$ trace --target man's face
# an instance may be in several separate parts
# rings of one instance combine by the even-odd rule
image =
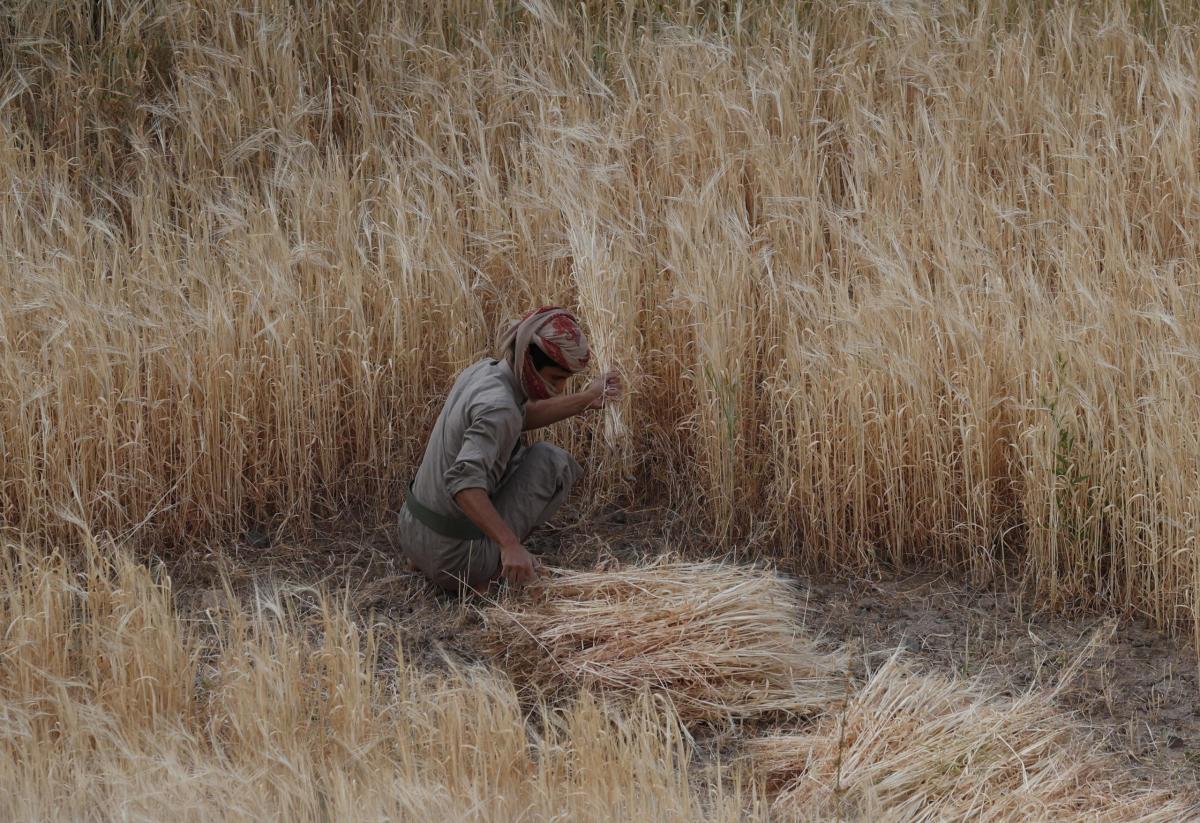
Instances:
[[[550,365],[538,370],[539,374],[548,387],[556,394],[561,394],[564,390],[567,382],[572,375],[571,372],[556,365]]]

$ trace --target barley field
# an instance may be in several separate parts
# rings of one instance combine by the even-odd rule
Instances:
[[[197,819],[219,801],[234,820],[276,813],[329,820],[354,807],[377,817],[442,813],[500,819],[566,816],[729,819],[769,813],[769,784],[698,758],[675,710],[636,705],[618,717],[584,699],[527,748],[514,683],[375,660],[377,636],[324,603],[315,641],[281,610],[232,605],[204,642],[227,650],[222,691],[195,685],[211,649],[182,629],[154,561],[255,530],[299,541],[348,522],[385,524],[393,518],[446,388],[458,370],[492,350],[500,326],[529,306],[558,302],[577,309],[601,363],[621,369],[629,390],[616,409],[550,432],[589,468],[579,505],[658,507],[691,524],[707,542],[797,570],[950,569],[979,582],[1023,578],[1050,610],[1107,610],[1200,641],[1200,20],[1191,5],[1166,2],[711,2],[498,0],[286,2],[282,0],[11,0],[0,5],[0,495],[7,620],[28,630],[28,666],[0,674],[0,777],[26,787],[0,810],[11,817],[105,816],[87,803],[121,796],[126,818],[151,817],[159,778]],[[284,682],[274,710],[315,719],[301,740],[264,742],[253,720]],[[49,785],[81,761],[90,787],[43,806]],[[623,768],[658,782],[636,800],[597,776]],[[507,755],[470,742],[465,717],[486,717]],[[778,797],[812,797],[773,753]],[[353,752],[364,772],[319,776],[336,752]],[[75,652],[52,652],[57,630],[81,633]],[[87,668],[110,634],[112,671]],[[434,788],[461,777],[453,808]],[[127,640],[129,614],[146,621],[146,636]],[[381,743],[377,724],[409,730]],[[460,746],[483,759],[451,763]],[[424,692],[453,694],[451,710]]]
[[[961,562],[986,575],[1015,554],[1056,604],[1097,603],[1146,614],[1164,626],[1194,622],[1200,597],[1197,280],[1197,58],[1193,30],[1117,4],[1030,12],[1021,4],[849,3],[714,5],[499,3],[101,3],[10,3],[3,32],[0,152],[2,520],[21,534],[142,536],[164,542],[256,524],[303,530],[354,506],[393,511],[443,390],[456,371],[489,349],[500,325],[526,305],[555,301],[578,307],[603,361],[624,370],[631,388],[616,428],[579,427],[561,434],[592,466],[592,494],[630,500],[654,490],[721,539],[754,538],[774,552],[816,564]]]
[[[989,575],[1016,558],[1055,605],[1107,604],[1171,627],[1194,625],[1200,596],[1197,281],[1197,54],[1190,13],[1108,4],[1031,11],[1023,4],[828,3],[664,4],[446,3],[97,2],[8,3],[0,33],[0,369],[0,511],[9,530],[71,540],[85,533],[169,543],[258,524],[303,532],[349,509],[392,512],[444,389],[456,371],[490,349],[499,325],[529,304],[558,301],[578,308],[602,360],[624,370],[630,387],[616,426],[581,425],[559,434],[591,465],[590,495],[621,502],[656,496],[722,540],[754,540],[775,555],[835,568],[937,561]]]

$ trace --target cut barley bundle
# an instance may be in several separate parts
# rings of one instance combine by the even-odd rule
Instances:
[[[574,261],[574,280],[578,293],[578,313],[587,323],[592,353],[601,373],[617,365],[618,333],[616,326],[619,315],[628,313],[628,304],[619,290],[613,288],[613,238],[602,238],[595,223],[587,224],[579,217],[572,224],[567,233]],[[619,403],[607,403],[604,410],[603,439],[607,450],[616,451],[627,434]]]
[[[775,712],[801,712],[828,702],[830,695],[840,693],[841,656],[820,651],[812,640],[799,635],[802,606],[795,588],[774,573],[713,563],[660,562],[652,565],[611,571],[556,571],[541,582],[526,601],[496,605],[485,611],[492,651],[516,681],[545,692],[569,692],[584,687],[611,694],[653,692],[669,695],[685,722],[715,722]]]
[[[1194,801],[1152,789],[1128,775],[1119,759],[1105,752],[1054,705],[1047,692],[1032,692],[1013,698],[1000,696],[980,682],[917,674],[894,656],[847,703],[844,712],[832,711],[807,733],[764,737],[746,743],[756,769],[777,793],[773,816],[789,819],[954,820],[1049,820],[1160,821],[1188,819],[1198,813]]]

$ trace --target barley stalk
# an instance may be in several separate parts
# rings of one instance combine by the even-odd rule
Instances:
[[[537,303],[564,303],[579,310],[597,347],[597,363],[621,368],[631,391],[618,408],[548,433],[591,466],[587,498],[667,505],[719,541],[750,542],[797,566],[850,569],[928,561],[964,566],[983,581],[1021,557],[1049,603],[1135,610],[1172,630],[1200,627],[1200,459],[1196,243],[1198,83],[1193,10],[1121,5],[1012,9],[995,5],[759,3],[724,16],[697,5],[590,3],[587,12],[546,3],[294,5],[213,0],[188,8],[59,0],[18,5],[0,29],[0,434],[0,516],[12,532],[77,543],[85,533],[132,537],[158,547],[258,529],[301,536],[353,511],[390,519],[453,374],[486,353],[500,323]]]

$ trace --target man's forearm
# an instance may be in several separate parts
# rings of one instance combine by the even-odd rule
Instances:
[[[597,399],[598,394],[590,390],[585,390],[578,393],[540,400],[532,400],[527,403],[524,430],[530,430],[540,428],[582,413]]]
[[[474,524],[498,545],[502,547],[520,544],[520,540],[495,509],[485,489],[481,488],[468,488],[460,491],[454,495],[454,502]]]

